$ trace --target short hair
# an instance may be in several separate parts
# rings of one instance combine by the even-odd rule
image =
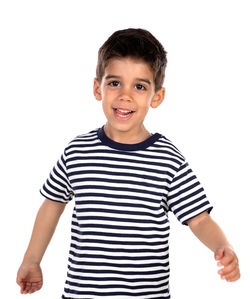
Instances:
[[[98,52],[98,61],[96,69],[96,77],[99,82],[102,80],[106,67],[108,63],[111,58],[120,57],[130,57],[139,59],[143,59],[147,63],[148,63],[152,70],[154,75],[155,92],[159,90],[162,86],[164,81],[165,75],[165,71],[167,63],[167,53],[164,49],[162,45],[150,32],[144,29],[138,28],[129,28],[127,29],[119,30],[113,33],[104,43],[100,48]]]

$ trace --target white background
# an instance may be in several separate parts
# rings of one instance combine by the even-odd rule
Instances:
[[[114,31],[131,27],[147,29],[162,43],[168,53],[168,63],[165,82],[166,96],[162,105],[155,110],[151,109],[144,123],[152,133],[158,131],[171,139],[184,154],[203,185],[210,200],[214,206],[212,216],[222,227],[239,256],[242,278],[239,282],[229,283],[220,280],[212,253],[192,235],[188,227],[183,226],[170,214],[172,232],[170,241],[171,289],[173,299],[209,299],[213,298],[246,299],[249,295],[248,286],[250,281],[249,266],[249,172],[250,164],[249,159],[250,147],[249,143],[250,57],[249,31],[250,27],[248,1],[193,0],[117,1],[9,1],[0,1],[0,50],[1,148],[1,208],[0,213],[1,245],[0,266],[1,298],[21,298],[19,287],[15,284],[16,274],[29,240],[36,213],[43,200],[38,191],[67,143],[76,136],[101,126],[106,122],[100,103],[96,101],[92,93],[98,49]],[[60,298],[66,275],[67,256],[70,237],[70,225],[73,203],[70,203],[62,216],[56,231],[42,262],[44,285],[42,290],[32,295],[32,298]]]

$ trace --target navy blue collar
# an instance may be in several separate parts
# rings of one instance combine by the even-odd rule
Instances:
[[[141,150],[145,149],[154,143],[161,135],[162,134],[156,133],[152,134],[150,137],[143,141],[138,143],[132,144],[126,144],[117,142],[109,138],[105,133],[104,128],[104,124],[100,129],[99,127],[97,134],[102,143],[112,148],[120,150],[133,151],[137,150]]]

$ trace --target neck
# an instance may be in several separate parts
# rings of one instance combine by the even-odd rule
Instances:
[[[120,131],[113,129],[107,122],[104,127],[104,131],[107,137],[108,137],[114,141],[117,142],[127,144],[133,144],[142,142],[150,137],[151,135],[146,129],[143,125],[139,130],[131,132],[125,131]]]

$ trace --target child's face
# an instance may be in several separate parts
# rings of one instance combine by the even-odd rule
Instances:
[[[165,89],[163,88],[155,93],[154,91],[155,87],[153,77],[153,73],[149,65],[142,60],[135,59],[128,57],[123,58],[112,58],[105,69],[105,73],[100,84],[95,77],[94,84],[94,94],[97,100],[102,100],[103,110],[108,122],[108,126],[117,132],[125,132],[133,134],[139,134],[143,128],[143,122],[150,106],[154,108],[160,105],[164,97]],[[126,113],[129,111],[134,111],[131,113]],[[118,109],[124,110],[120,112]]]

